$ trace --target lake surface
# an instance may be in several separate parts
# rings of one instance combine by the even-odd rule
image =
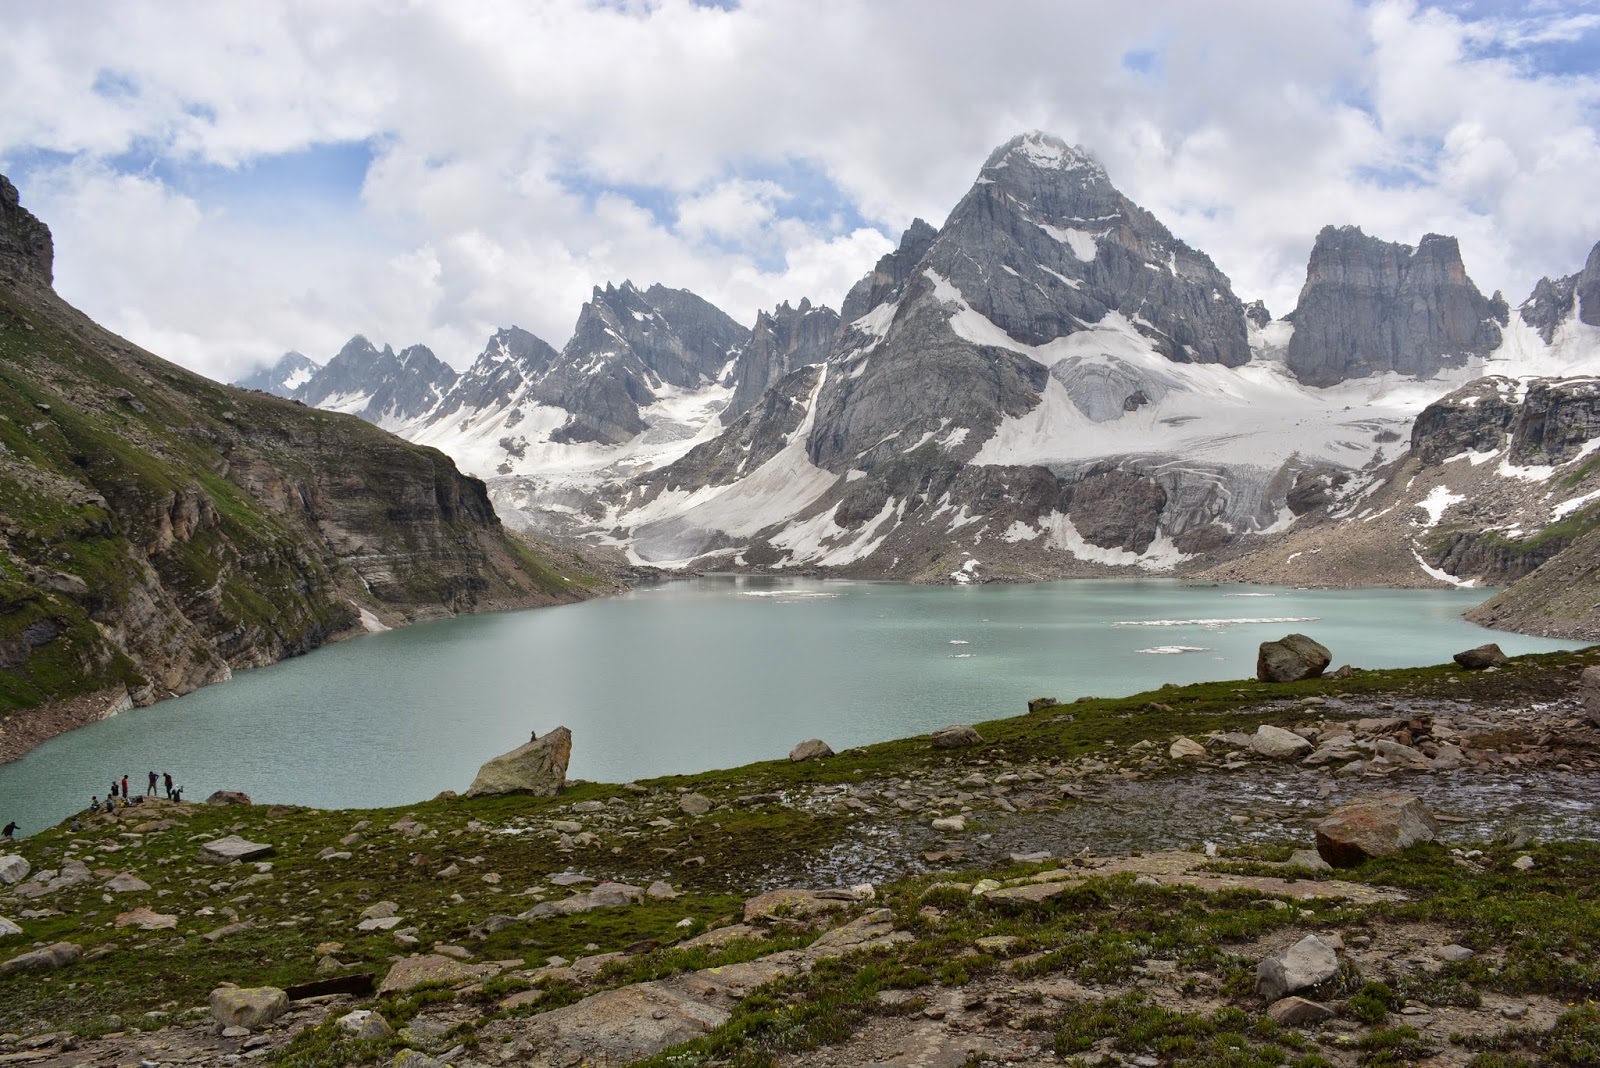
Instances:
[[[949,587],[827,580],[712,577],[672,582],[573,606],[461,618],[372,635],[236,676],[232,681],[100,722],[52,741],[0,770],[0,821],[16,819],[27,834],[81,809],[125,773],[141,792],[148,770],[170,771],[192,801],[221,788],[244,790],[259,802],[292,802],[328,807],[396,805],[467,787],[482,762],[560,724],[574,730],[571,777],[612,781],[698,771],[784,756],[799,740],[820,736],[836,749],[1019,713],[1033,696],[1124,695],[1175,682],[1252,677],[1257,644],[1297,630],[1331,648],[1335,663],[1372,668],[1434,664],[1465,648],[1495,640],[1511,655],[1580,645],[1484,630],[1459,618],[1487,592],[1457,589],[1317,591],[1255,586],[1204,586],[1159,579]]]

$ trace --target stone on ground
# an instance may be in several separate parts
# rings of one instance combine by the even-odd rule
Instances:
[[[984,740],[976,730],[969,725],[951,725],[933,732],[930,737],[934,748],[948,749],[974,746],[983,744]]]
[[[1460,666],[1469,670],[1481,670],[1507,662],[1509,658],[1496,643],[1489,643],[1481,646],[1454,654],[1453,659]]]
[[[959,815],[934,819],[931,823],[932,829],[945,832],[961,832],[966,830],[965,816]]]
[[[1036,713],[1046,708],[1053,707],[1061,703],[1056,697],[1036,697],[1028,701],[1027,706],[1029,713]]]
[[[1291,867],[1298,867],[1316,871],[1332,870],[1332,866],[1314,850],[1299,849],[1293,851],[1287,863]]]
[[[1331,654],[1328,649],[1309,637],[1299,634],[1289,634],[1279,641],[1262,643],[1258,649],[1257,679],[1264,682],[1290,682],[1320,676],[1331,662]]]
[[[220,987],[212,991],[209,1001],[212,1018],[223,1027],[238,1027],[253,1031],[268,1026],[288,1010],[289,1003],[286,991],[271,987],[244,988],[234,987]]]
[[[1580,677],[1580,696],[1583,701],[1586,714],[1593,724],[1600,725],[1600,664],[1586,668]]]
[[[0,964],[0,975],[27,972],[53,971],[75,963],[82,957],[81,947],[71,943],[61,942],[44,948],[24,953]]]
[[[1331,978],[1338,972],[1337,954],[1333,947],[1314,935],[1309,935],[1286,950],[1262,960],[1258,966],[1256,988],[1258,995],[1271,1002],[1277,1002],[1286,996],[1314,986]]]
[[[789,759],[793,762],[799,762],[830,757],[835,754],[830,746],[820,738],[814,738],[803,741],[795,746],[789,753]]]
[[[172,929],[177,927],[178,921],[176,915],[160,914],[146,907],[140,907],[121,914],[115,918],[114,925],[118,928],[133,926],[145,931]]]
[[[685,793],[679,797],[678,806],[681,811],[692,816],[702,816],[710,812],[715,805],[707,796],[697,793]]]
[[[392,1029],[383,1016],[376,1011],[363,1009],[356,1009],[337,1019],[336,1026],[342,1031],[358,1039],[368,1040],[385,1038],[392,1034]]]
[[[31,870],[30,864],[24,857],[14,854],[0,855],[0,882],[10,885],[18,883],[25,879]]]
[[[1267,1013],[1274,1021],[1283,1026],[1294,1027],[1304,1027],[1316,1024],[1331,1018],[1334,1014],[1333,1010],[1327,1006],[1298,996],[1289,996],[1276,1001],[1268,1008]]]
[[[819,890],[799,888],[780,888],[762,894],[748,900],[744,904],[743,919],[746,924],[779,914],[800,918],[806,918],[844,908],[861,898],[852,890]]]
[[[1169,747],[1168,754],[1170,759],[1181,761],[1195,761],[1203,759],[1207,756],[1207,751],[1202,744],[1188,737],[1179,737],[1173,741]]]
[[[15,937],[23,935],[23,929],[16,923],[4,917],[0,917],[0,938]]]
[[[122,893],[146,891],[151,889],[149,884],[128,872],[123,872],[108,880],[105,884],[105,889],[114,893]]]
[[[1314,747],[1308,740],[1289,730],[1268,724],[1261,724],[1251,739],[1250,744],[1252,751],[1267,759],[1278,760],[1289,760],[1298,759],[1311,753]]]
[[[207,798],[205,803],[209,805],[251,805],[252,801],[249,795],[239,791],[219,790],[214,792]]]
[[[379,995],[395,992],[405,992],[426,983],[439,983],[454,984],[479,978],[486,970],[484,965],[468,965],[440,953],[406,958],[395,963],[378,988]]]
[[[524,913],[520,918],[529,919],[580,914],[604,908],[624,907],[639,903],[645,895],[645,890],[637,886],[613,882],[605,882],[586,893],[577,894],[561,900],[541,903]]]
[[[236,861],[250,861],[264,858],[274,854],[274,847],[268,844],[251,842],[237,835],[230,835],[203,844],[198,850],[198,859],[211,863],[227,864]]]
[[[1392,854],[1419,843],[1433,840],[1439,829],[1437,822],[1418,796],[1401,793],[1380,793],[1361,796],[1339,807],[1315,825],[1317,851],[1322,858],[1335,867],[1351,867],[1369,858]]]
[[[465,796],[474,797],[526,792],[535,796],[556,796],[564,785],[571,753],[572,735],[568,728],[561,726],[536,739],[522,745],[483,764]]]

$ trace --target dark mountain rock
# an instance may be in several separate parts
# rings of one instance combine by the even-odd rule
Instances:
[[[1492,628],[1600,643],[1600,517],[1590,513],[1589,529],[1536,569],[1465,614],[1467,619]]]
[[[1536,285],[1531,296],[1518,308],[1522,320],[1536,329],[1546,344],[1552,343],[1556,329],[1576,312],[1579,321],[1592,326],[1600,326],[1600,242],[1590,252],[1581,272],[1555,280],[1545,277]]]
[[[49,228],[20,205],[18,190],[4,175],[0,175],[0,283],[13,285],[34,284],[49,288],[53,282],[53,244]]]
[[[1512,433],[1513,443],[1508,457],[1513,464],[1524,466],[1561,464],[1576,458],[1585,446],[1600,436],[1600,378],[1576,377],[1537,380],[1529,384],[1518,410]]]
[[[1483,297],[1467,276],[1455,238],[1428,233],[1416,248],[1367,236],[1357,226],[1325,227],[1318,235],[1294,317],[1295,330],[1288,347],[1287,367],[1302,383],[1323,386],[1391,371],[1428,379],[1446,367],[1460,366],[1468,357],[1485,355],[1499,343],[1505,307]]]
[[[1259,327],[1265,327],[1271,322],[1273,317],[1262,300],[1257,299],[1244,306],[1244,312],[1246,319]]]
[[[1426,466],[1436,466],[1459,454],[1492,452],[1504,447],[1512,426],[1518,417],[1515,383],[1505,378],[1491,376],[1473,381],[1427,406],[1414,421],[1410,441],[1411,452]]]
[[[462,476],[445,454],[407,443],[358,419],[224,386],[161,359],[98,327],[48,290],[37,271],[21,284],[0,284],[0,536],[10,566],[0,571],[0,706],[9,712],[0,736],[0,759],[11,759],[46,737],[117,709],[226,678],[231,671],[307,651],[359,626],[360,612],[381,613],[392,623],[462,611],[576,599],[531,550],[501,529],[481,481]],[[43,225],[18,207],[0,216],[0,249],[40,248]]]
[[[803,300],[797,309],[785,302],[771,313],[760,312],[748,343],[740,353],[730,375],[736,388],[721,416],[722,423],[729,424],[752,408],[771,385],[798,368],[822,363],[828,356],[841,321],[839,315],[827,307],[813,307],[808,300]]]
[[[352,338],[311,380],[294,392],[293,397],[310,406],[350,412],[372,423],[394,425],[414,420],[433,408],[457,380],[456,372],[422,345],[412,345],[397,354],[386,344],[381,351],[360,334]]]
[[[445,421],[461,413],[493,409],[511,404],[528,384],[549,371],[559,359],[559,353],[546,342],[520,327],[512,326],[498,331],[488,339],[484,349],[468,370],[459,376],[454,386],[430,415],[430,422]]]
[[[321,366],[297,351],[287,352],[276,362],[232,383],[239,388],[258,390],[282,397],[292,397],[299,388],[309,383]]]
[[[881,304],[898,299],[906,282],[938,236],[938,231],[920,218],[916,218],[903,234],[896,250],[880,258],[874,269],[855,284],[845,298],[841,311],[841,321],[847,326]]]

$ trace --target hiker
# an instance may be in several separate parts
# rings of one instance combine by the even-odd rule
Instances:
[[[163,776],[165,793],[168,800],[173,800],[173,780],[169,772],[164,772]]]
[[[121,780],[121,797],[125,800],[130,796],[129,789],[129,783],[128,776],[124,775]]]
[[[112,781],[110,792],[107,797],[116,797],[119,789],[117,780],[114,778]]]
[[[181,802],[181,795],[184,788],[181,784],[173,790],[172,800],[175,802]]]
[[[2,831],[0,831],[0,836],[6,841],[14,841],[18,825],[14,820],[6,824]]]
[[[148,772],[148,784],[146,796],[155,796],[157,791],[158,773],[153,770]]]

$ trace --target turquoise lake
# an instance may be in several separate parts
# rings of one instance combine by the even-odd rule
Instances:
[[[1320,590],[1188,584],[1177,580],[1104,580],[950,587],[828,580],[710,577],[659,584],[574,606],[460,618],[362,637],[72,732],[0,768],[0,820],[16,819],[27,834],[81,809],[124,773],[142,791],[147,771],[170,771],[192,801],[221,788],[247,791],[257,802],[291,802],[327,807],[396,805],[467,787],[480,763],[560,724],[574,730],[571,777],[612,781],[704,770],[783,756],[799,740],[820,736],[836,749],[1019,713],[1030,696],[1126,695],[1162,684],[1251,677],[1258,643],[1299,630],[1331,648],[1335,663],[1371,668],[1435,664],[1464,648],[1495,640],[1511,655],[1579,645],[1485,630],[1459,618],[1485,590]]]

